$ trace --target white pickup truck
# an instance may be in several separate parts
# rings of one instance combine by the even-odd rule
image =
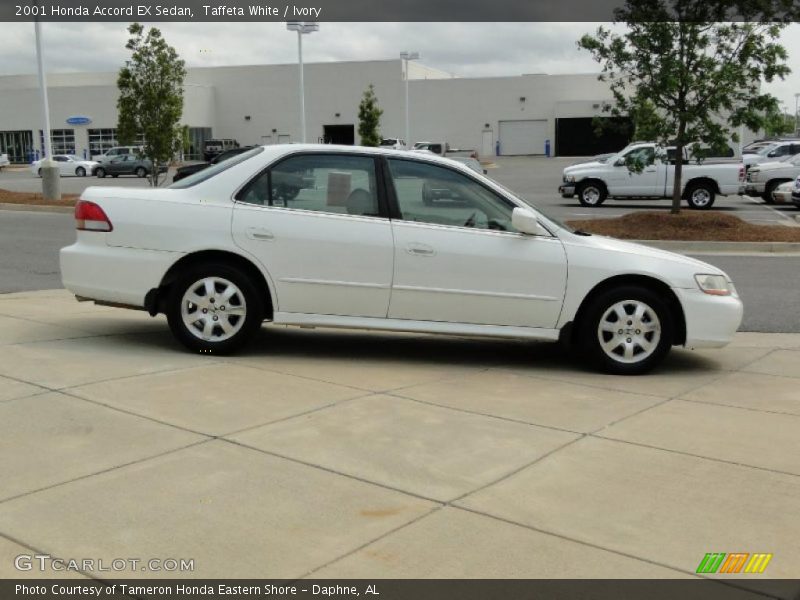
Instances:
[[[653,143],[634,143],[606,159],[573,165],[563,170],[563,184],[558,188],[563,197],[570,198],[576,195],[583,206],[594,207],[601,205],[607,198],[672,198],[675,165],[670,155],[675,151]],[[682,172],[682,196],[693,209],[707,209],[712,206],[717,195],[734,195],[744,192],[745,170],[742,164],[725,160],[718,162],[704,161],[701,165],[694,162],[684,162]],[[633,161],[646,165],[640,173],[630,171],[627,165]]]
[[[0,170],[5,167],[9,166],[10,162],[6,153],[0,153]]]

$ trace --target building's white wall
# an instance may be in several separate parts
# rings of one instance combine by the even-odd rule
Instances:
[[[501,121],[545,119],[552,149],[555,144],[555,120],[561,117],[589,117],[602,114],[602,102],[612,100],[606,83],[598,81],[596,74],[554,75],[541,74],[491,78],[460,78],[411,60],[409,66],[411,133],[409,143],[424,140],[447,142],[454,147],[480,150],[484,129],[491,129],[493,150]],[[286,135],[291,142],[301,140],[297,64],[195,68],[187,72],[183,123],[193,127],[210,127],[215,137],[235,138],[242,144],[276,143],[278,135]],[[358,104],[366,87],[372,82],[383,112],[381,131],[385,136],[405,137],[405,91],[400,57],[393,60],[305,64],[305,89],[308,141],[315,142],[322,137],[325,124],[357,125]],[[86,128],[116,128],[116,73],[71,73],[48,75],[52,128],[75,128],[78,153],[88,145]],[[36,76],[0,76],[0,131],[33,130],[36,146],[42,122]],[[89,126],[71,127],[64,122],[71,115],[87,115],[93,119]],[[755,136],[746,131],[746,140]]]

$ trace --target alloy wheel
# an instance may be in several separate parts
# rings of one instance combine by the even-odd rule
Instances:
[[[201,340],[213,342],[222,342],[231,338],[242,328],[245,322],[247,306],[243,292],[232,281],[219,277],[205,277],[188,286],[181,300],[181,317],[188,331]]]
[[[623,300],[612,305],[603,314],[598,325],[597,335],[602,351],[610,358],[615,361],[628,364],[637,363],[646,359],[656,351],[661,337],[661,323],[654,309],[640,300]]]

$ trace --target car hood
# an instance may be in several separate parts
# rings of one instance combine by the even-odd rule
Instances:
[[[602,268],[609,265],[616,265],[610,270],[617,271],[622,264],[625,272],[650,276],[661,280],[673,287],[695,287],[694,274],[718,274],[730,279],[725,272],[714,266],[691,257],[641,244],[598,235],[585,236],[572,234],[562,230],[558,234],[565,247],[571,268],[579,263],[592,268]]]
[[[569,174],[586,169],[590,169],[605,166],[608,162],[603,162],[593,160],[588,162],[579,163],[569,166],[564,169],[564,174]]]
[[[765,171],[779,169],[790,168],[794,167],[790,163],[778,161],[771,161],[769,162],[762,162],[758,164],[756,168],[760,171]]]

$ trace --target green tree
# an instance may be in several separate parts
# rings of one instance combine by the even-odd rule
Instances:
[[[776,40],[785,24],[776,20],[798,12],[790,0],[626,0],[625,5],[615,10],[615,22],[627,24],[627,31],[617,34],[601,26],[594,35],[583,35],[577,47],[589,51],[602,66],[600,80],[609,82],[615,103],[605,108],[614,116],[630,115],[635,121],[637,138],[676,146],[675,176],[672,197],[672,213],[680,211],[684,147],[698,154],[702,146],[719,155],[728,148],[728,140],[738,141],[735,130],[743,125],[752,130],[762,129],[769,113],[777,109],[777,99],[760,91],[761,80],[770,82],[777,78],[783,79],[791,71],[786,64],[787,52]],[[642,165],[629,165],[633,171]]]
[[[767,136],[779,136],[794,133],[796,123],[795,116],[786,113],[779,110],[767,112],[764,125],[764,131]]]
[[[361,145],[375,147],[379,146],[381,140],[380,133],[380,119],[384,111],[378,107],[378,101],[374,91],[374,87],[371,83],[364,92],[362,99],[359,105],[359,123],[358,132],[361,139]]]
[[[141,24],[133,23],[127,28],[130,37],[125,47],[132,52],[131,59],[120,69],[117,82],[119,90],[118,107],[118,140],[123,144],[132,144],[140,133],[144,137],[143,157],[150,160],[154,167],[148,178],[153,187],[159,184],[158,166],[169,162],[177,151],[181,150],[184,138],[180,124],[183,108],[183,84],[186,73],[185,64],[173,47],[167,44],[159,30],[152,27],[146,34]]]

